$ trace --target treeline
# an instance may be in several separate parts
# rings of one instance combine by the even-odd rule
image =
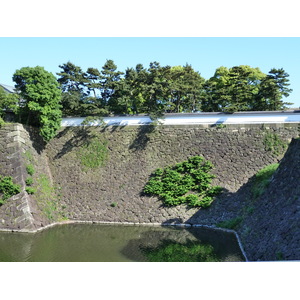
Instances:
[[[264,111],[273,110],[282,110],[293,103],[283,102],[283,97],[288,97],[292,90],[289,87],[289,75],[282,69],[271,69],[268,74],[261,72],[259,68],[254,68],[245,65],[235,66],[231,68],[221,67],[216,70],[214,76],[206,80],[188,64],[184,66],[162,66],[157,62],[152,62],[147,70],[142,64],[137,64],[135,68],[127,68],[124,72],[118,71],[113,60],[107,60],[101,69],[89,68],[85,71],[71,62],[58,66],[62,70],[58,74],[58,82],[62,91],[62,111],[64,116],[94,116],[112,114],[139,114],[143,113],[155,116],[159,116],[164,113],[193,112],[201,111],[206,112]]]
[[[292,104],[283,101],[283,97],[288,97],[290,92],[288,74],[282,69],[271,69],[268,74],[264,74],[257,68],[242,65],[229,68],[221,67],[216,70],[214,76],[206,80],[188,64],[184,66],[162,66],[157,62],[150,63],[148,70],[139,64],[134,68],[127,68],[124,73],[117,70],[117,67],[112,60],[107,60],[101,70],[94,68],[88,68],[85,72],[79,67],[70,62],[59,66],[62,70],[57,74],[58,78],[40,66],[34,67],[24,67],[16,71],[13,76],[13,81],[15,82],[16,94],[7,94],[0,88],[0,127],[3,122],[1,118],[6,112],[13,112],[15,116],[15,121],[38,127],[41,135],[46,142],[52,138],[60,127],[62,116],[73,116],[100,117],[111,114],[148,114],[153,120],[165,113],[194,112],[202,111],[207,112],[262,111],[284,109],[286,105]]]

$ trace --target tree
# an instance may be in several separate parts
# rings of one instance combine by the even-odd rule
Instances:
[[[69,61],[65,64],[58,66],[63,70],[56,75],[60,76],[57,80],[63,93],[62,94],[62,102],[61,100],[62,107],[62,111],[64,115],[84,115],[84,110],[81,103],[84,103],[84,99],[89,95],[90,91],[86,86],[89,82],[89,80],[86,75],[79,66],[76,65]]]
[[[200,110],[201,104],[200,97],[203,86],[205,81],[198,72],[194,71],[191,65],[186,64],[185,66],[179,66],[171,67],[170,71],[169,86],[169,109],[166,110],[172,112],[192,112]]]
[[[252,68],[246,65],[242,65],[240,66],[236,66],[229,69],[225,67],[221,67],[217,69],[213,77],[208,80],[205,85],[207,98],[204,102],[203,108],[207,109],[207,111],[222,111],[226,112],[245,111],[253,110],[260,88],[260,83],[266,75],[259,70],[259,68]]]
[[[70,91],[78,91],[82,93],[84,93],[85,87],[85,83],[87,83],[87,79],[85,78],[85,74],[79,66],[77,66],[69,61],[65,64],[59,66],[62,70],[62,72],[56,74],[60,76],[57,81],[61,86],[61,88],[63,92]]]
[[[267,76],[263,80],[261,84],[259,95],[259,99],[255,109],[264,111],[267,110],[280,110],[285,108],[285,105],[290,105],[294,103],[283,102],[282,97],[288,97],[292,90],[288,88],[289,84],[289,74],[285,72],[282,68],[278,69],[272,68]]]
[[[60,128],[62,112],[60,103],[61,99],[61,90],[59,89],[59,85],[54,75],[43,68],[43,67],[38,66],[36,67],[25,67],[16,71],[13,76],[13,80],[16,84],[15,85],[16,89],[24,101],[23,105],[20,108],[23,121],[28,124],[40,127],[40,134],[47,143],[51,138],[55,136],[56,132]]]
[[[105,106],[109,104],[108,102],[113,95],[115,91],[115,89],[121,77],[120,76],[124,73],[122,72],[117,71],[117,67],[113,61],[114,60],[107,60],[103,67],[102,66],[101,75],[101,90],[102,102],[103,106]]]
[[[0,117],[4,115],[4,111],[11,111],[16,114],[18,114],[19,109],[20,105],[20,98],[18,94],[14,93],[6,93],[2,87],[0,87]]]

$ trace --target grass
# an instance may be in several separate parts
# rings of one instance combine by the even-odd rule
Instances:
[[[254,182],[252,188],[252,194],[253,200],[255,200],[261,196],[264,192],[268,186],[271,180],[274,173],[277,169],[279,165],[280,164],[276,163],[267,166],[256,173],[258,174],[255,175]]]
[[[215,225],[218,227],[225,228],[234,230],[235,229],[237,228],[239,224],[243,221],[243,217],[239,216],[236,217],[225,221],[220,222]]]
[[[44,174],[43,174],[35,181],[37,181],[37,185],[38,193],[36,193],[37,201],[42,211],[46,217],[50,220],[54,220],[58,221],[67,219],[66,218],[66,217],[62,211],[61,212],[62,207],[60,207],[59,198],[56,194],[56,190],[52,185],[48,177]]]
[[[107,141],[102,141],[97,137],[95,137],[87,143],[81,147],[77,153],[77,155],[79,158],[83,166],[89,169],[94,169],[96,168],[104,165],[106,161],[108,156]]]
[[[245,206],[242,212],[241,211],[242,216],[238,216],[234,218],[224,221],[220,222],[215,225],[218,227],[225,228],[235,230],[243,221],[246,216],[253,213],[255,208],[254,201],[256,200],[264,193],[271,181],[274,173],[277,169],[279,165],[280,164],[276,163],[267,166],[262,169],[256,173],[251,190],[252,197],[251,198],[251,203],[247,206]]]
[[[273,156],[277,156],[283,154],[287,147],[287,143],[282,140],[276,133],[271,133],[267,132],[264,138],[264,140],[265,150],[271,152]]]

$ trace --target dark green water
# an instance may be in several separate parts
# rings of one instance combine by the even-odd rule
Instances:
[[[69,224],[56,226],[34,234],[9,232],[0,232],[0,262],[7,262],[116,262],[135,261],[139,262],[154,261],[245,261],[234,235],[230,233],[201,228],[158,227],[85,224]]]

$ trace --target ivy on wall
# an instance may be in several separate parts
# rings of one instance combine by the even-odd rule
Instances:
[[[145,194],[158,196],[166,206],[173,206],[183,204],[193,207],[202,207],[204,208],[209,207],[214,200],[215,196],[221,192],[222,188],[218,186],[211,186],[212,179],[216,176],[210,173],[210,172],[214,165],[209,161],[200,156],[194,156],[185,161],[174,166],[170,166],[163,169],[157,169],[151,176],[144,189]]]
[[[0,206],[4,204],[6,200],[15,195],[19,193],[20,193],[21,190],[19,185],[13,183],[12,178],[11,176],[0,176],[0,196],[2,193],[2,197],[0,199]]]

